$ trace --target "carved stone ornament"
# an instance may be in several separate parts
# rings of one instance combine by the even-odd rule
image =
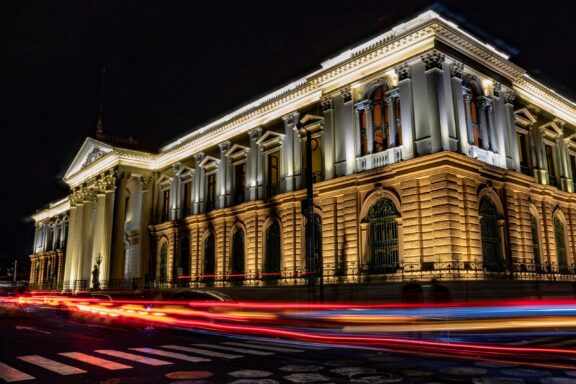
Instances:
[[[106,152],[102,151],[100,148],[96,147],[88,154],[85,161],[80,168],[84,168],[100,158],[106,154]]]
[[[352,95],[350,87],[346,87],[341,90],[341,95],[343,99],[344,103],[346,103],[352,100]]]
[[[408,64],[404,63],[397,66],[394,69],[399,81],[412,78],[411,77],[410,68]]]
[[[322,109],[324,112],[332,109],[333,108],[332,103],[332,98],[330,97],[323,97],[320,102]]]
[[[506,104],[513,104],[516,98],[516,97],[513,91],[509,91],[504,94],[504,100]]]
[[[426,72],[427,71],[435,68],[438,69],[442,69],[442,64],[444,63],[445,59],[445,55],[437,51],[434,51],[421,57],[423,63],[424,63]]]
[[[451,64],[450,69],[451,77],[455,77],[461,79],[462,79],[463,70],[464,68],[464,64],[460,62],[455,62]]]
[[[493,95],[496,97],[500,97],[502,92],[502,86],[500,83],[496,82],[495,81],[493,88]]]
[[[249,138],[252,140],[257,140],[261,137],[262,129],[263,128],[257,127],[253,129],[252,129],[249,131],[248,132]]]
[[[291,113],[283,117],[283,119],[286,125],[291,125],[295,123],[295,114],[293,113]]]
[[[116,178],[117,172],[115,169],[113,169],[101,174],[97,176],[97,179],[95,184],[97,189],[98,193],[103,193],[107,191],[111,191],[115,189],[116,185],[117,177]]]

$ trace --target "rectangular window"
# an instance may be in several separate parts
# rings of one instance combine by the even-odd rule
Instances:
[[[522,134],[517,134],[517,138],[519,157],[521,170],[522,174],[531,175],[530,164],[528,154],[527,136]]]
[[[234,168],[234,186],[233,203],[238,204],[243,203],[245,199],[246,181],[246,162],[241,164],[237,164]]]
[[[211,175],[207,175],[207,191],[206,208],[206,212],[208,212],[214,209],[215,208],[216,196],[216,174],[209,174]]]
[[[169,218],[170,206],[170,190],[168,189],[162,192],[163,199],[162,208],[162,220],[166,222]]]
[[[545,145],[546,162],[547,162],[549,178],[549,184],[557,187],[558,185],[556,175],[555,163],[554,162],[553,147],[550,145]]]
[[[182,203],[183,215],[187,215],[191,214],[191,182],[185,182],[183,186],[183,192],[182,196],[183,200]]]
[[[270,197],[275,195],[279,193],[279,178],[280,180],[279,171],[279,158],[277,153],[269,154],[267,158],[268,162],[267,167],[268,172],[267,177],[267,196]]]

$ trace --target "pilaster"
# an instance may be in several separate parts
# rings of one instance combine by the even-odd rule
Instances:
[[[259,200],[263,195],[263,177],[264,172],[263,163],[263,155],[257,143],[262,134],[262,128],[258,127],[249,131],[248,133],[250,141],[250,150],[247,159],[247,177],[248,199],[250,201]]]
[[[230,192],[231,188],[230,181],[230,160],[226,157],[226,153],[230,147],[231,141],[225,141],[217,145],[219,146],[220,152],[220,163],[218,171],[217,191],[218,199],[218,208],[222,208],[226,207],[230,199]]]
[[[323,150],[323,159],[324,179],[327,180],[334,178],[334,169],[335,165],[334,161],[335,149],[334,126],[334,117],[333,102],[331,97],[324,97],[321,101],[321,105],[323,110],[324,122],[322,150]]]
[[[414,145],[413,107],[412,86],[412,80],[410,74],[410,66],[406,63],[394,68],[399,80],[399,89],[402,135],[402,157],[404,161],[412,158],[415,156]]]

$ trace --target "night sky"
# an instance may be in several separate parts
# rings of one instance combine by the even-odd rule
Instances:
[[[54,201],[66,196],[69,188],[60,180],[85,138],[94,134],[98,116],[102,66],[107,69],[104,93],[103,120],[105,134],[121,137],[134,137],[145,147],[155,150],[174,139],[318,68],[321,62],[421,12],[436,3],[424,0],[300,1],[81,1],[48,1],[2,0],[0,4],[0,128],[2,148],[0,152],[1,200],[0,277],[8,264],[17,258],[28,268],[34,233],[30,215]],[[469,31],[511,55],[511,60],[564,96],[576,101],[576,27],[573,1],[472,1],[455,0],[441,2],[446,16]]]

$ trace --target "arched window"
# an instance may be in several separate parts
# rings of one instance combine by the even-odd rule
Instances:
[[[230,280],[235,281],[240,281],[244,279],[245,267],[245,238],[244,231],[239,227],[234,233],[232,241],[232,264],[231,273],[232,275]]]
[[[479,212],[481,217],[481,230],[482,248],[484,269],[487,271],[493,272],[504,271],[501,253],[501,242],[498,225],[498,219],[499,219],[496,207],[494,203],[490,198],[485,196],[481,199]]]
[[[215,248],[214,235],[210,232],[204,241],[204,260],[203,273],[204,277],[203,278],[204,282],[209,282],[214,281],[215,269]]]
[[[281,246],[280,241],[281,241],[279,225],[275,219],[267,229],[265,235],[265,255],[264,272],[266,277],[271,278],[276,278],[280,277],[281,251]]]
[[[554,217],[554,226],[556,245],[557,260],[558,264],[558,269],[560,273],[569,273],[568,267],[566,247],[565,238],[564,226],[562,222],[559,217]]]
[[[157,276],[160,283],[165,283],[167,280],[167,262],[168,246],[166,242],[164,242],[161,247],[160,252],[158,256],[158,263]]]
[[[398,228],[397,223],[398,212],[394,204],[390,199],[382,198],[375,203],[369,210],[367,218],[369,226],[371,254],[371,258],[369,262],[369,269],[371,273],[393,273],[399,268]]]
[[[538,228],[538,222],[534,215],[530,215],[531,223],[532,244],[535,272],[541,272],[542,270],[540,244]]]

